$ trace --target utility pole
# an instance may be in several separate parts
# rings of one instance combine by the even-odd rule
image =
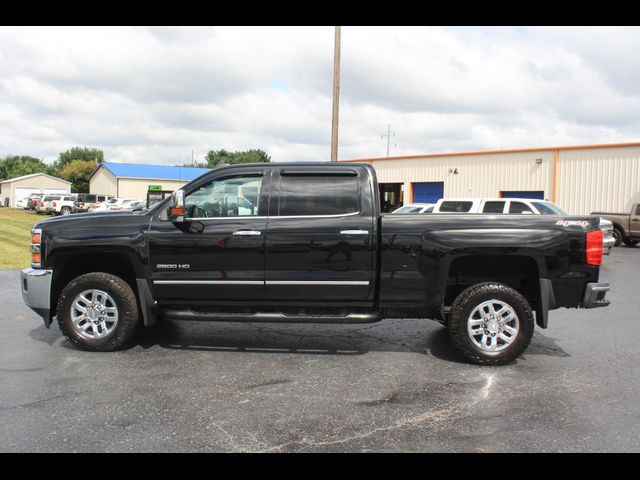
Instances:
[[[383,134],[382,136],[383,140],[386,136],[387,138],[387,157],[389,157],[390,141],[391,136],[394,136],[395,138],[395,132],[392,132],[390,129],[390,124],[388,124],[388,131],[386,135]],[[395,147],[395,142],[394,145]]]
[[[339,107],[340,75],[340,60],[341,38],[341,26],[335,26],[334,53],[334,64],[333,87],[333,101],[332,124],[331,149],[331,162],[337,162],[338,158],[338,129]]]

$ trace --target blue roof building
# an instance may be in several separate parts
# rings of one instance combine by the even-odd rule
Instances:
[[[175,190],[187,183],[212,170],[211,169],[180,166],[152,165],[109,162],[102,162],[89,177],[90,193],[110,195],[122,198],[132,198],[145,199],[150,186],[160,190]]]

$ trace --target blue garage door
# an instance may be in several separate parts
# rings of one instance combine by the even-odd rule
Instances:
[[[413,192],[412,203],[436,203],[439,199],[443,197],[444,191],[444,182],[421,182],[417,183],[412,183]]]
[[[500,194],[501,198],[516,198],[533,199],[537,199],[544,200],[544,191],[501,191]]]

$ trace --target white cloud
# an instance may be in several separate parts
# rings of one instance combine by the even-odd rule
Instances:
[[[333,40],[333,27],[159,28],[12,28],[0,28],[0,155],[29,154],[54,160],[60,152],[78,144],[102,148],[109,160],[173,164],[190,160],[193,149],[198,159],[210,149],[264,149],[276,160],[317,160],[329,158]],[[640,65],[635,59],[640,43],[639,28],[543,28],[343,27],[340,138],[340,158],[383,156],[387,145],[381,137],[390,122],[396,135],[392,154],[406,154],[639,140]]]

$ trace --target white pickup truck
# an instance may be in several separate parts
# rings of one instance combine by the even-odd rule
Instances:
[[[76,196],[69,194],[67,195],[54,195],[50,196],[50,199],[46,205],[45,208],[47,212],[56,215],[68,215],[72,213],[75,207]]]

